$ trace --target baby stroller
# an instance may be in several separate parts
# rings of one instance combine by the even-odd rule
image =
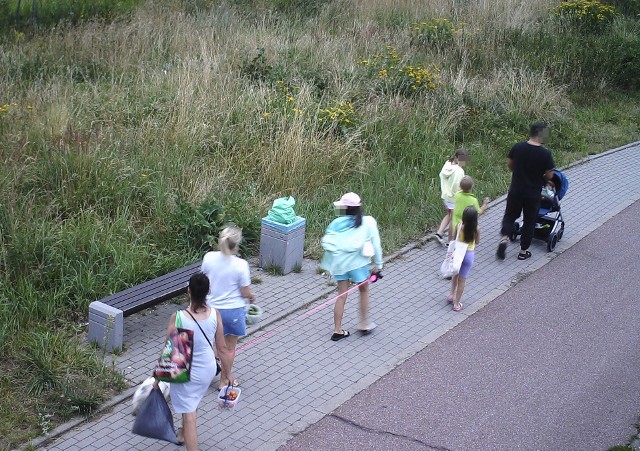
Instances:
[[[550,191],[543,187],[541,195],[541,202],[536,221],[534,232],[534,238],[547,241],[547,251],[552,252],[556,245],[562,238],[564,231],[565,223],[562,217],[561,211],[560,202],[568,190],[569,182],[565,175],[560,170],[554,169],[551,181],[554,186],[554,190]],[[521,225],[517,220],[514,224],[511,241],[515,241],[521,233]]]

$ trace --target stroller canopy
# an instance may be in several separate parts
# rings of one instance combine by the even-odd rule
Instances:
[[[566,177],[560,170],[554,169],[553,172],[554,172],[552,180],[555,185],[556,193],[559,200],[563,198],[568,190],[569,185],[569,181]]]

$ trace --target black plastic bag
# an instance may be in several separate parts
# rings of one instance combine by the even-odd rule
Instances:
[[[134,423],[132,431],[135,434],[150,438],[167,441],[175,444],[179,444],[178,438],[175,431],[172,414],[166,401],[160,389],[154,387],[140,408]]]

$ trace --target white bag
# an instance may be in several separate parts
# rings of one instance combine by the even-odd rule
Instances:
[[[448,247],[446,257],[441,265],[440,272],[443,278],[448,278],[458,274],[467,251],[469,244],[459,240],[460,229],[458,231],[456,239],[451,241]]]
[[[147,398],[151,392],[155,382],[155,378],[149,377],[138,387],[133,396],[132,401],[132,414],[136,416],[140,407]],[[168,400],[170,392],[170,386],[167,382],[159,381],[159,387],[166,400]]]
[[[365,241],[362,247],[361,252],[362,256],[369,258],[373,257],[375,254],[375,250],[373,245],[370,239]]]

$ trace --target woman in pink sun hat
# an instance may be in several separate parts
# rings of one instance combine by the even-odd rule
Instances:
[[[350,192],[343,195],[339,201],[333,202],[339,216],[330,223],[322,240],[322,245],[325,251],[320,266],[331,274],[338,284],[338,291],[341,295],[348,290],[350,282],[359,284],[367,280],[372,273],[378,273],[383,267],[381,242],[376,220],[370,216],[363,216],[361,199],[356,193]],[[359,330],[364,334],[369,334],[376,324],[370,321],[368,315],[368,283],[359,286]],[[342,328],[342,321],[347,295],[345,294],[337,299],[334,308],[334,332],[331,337],[331,341],[337,341],[347,337],[351,334]],[[375,265],[371,266],[372,257]]]

